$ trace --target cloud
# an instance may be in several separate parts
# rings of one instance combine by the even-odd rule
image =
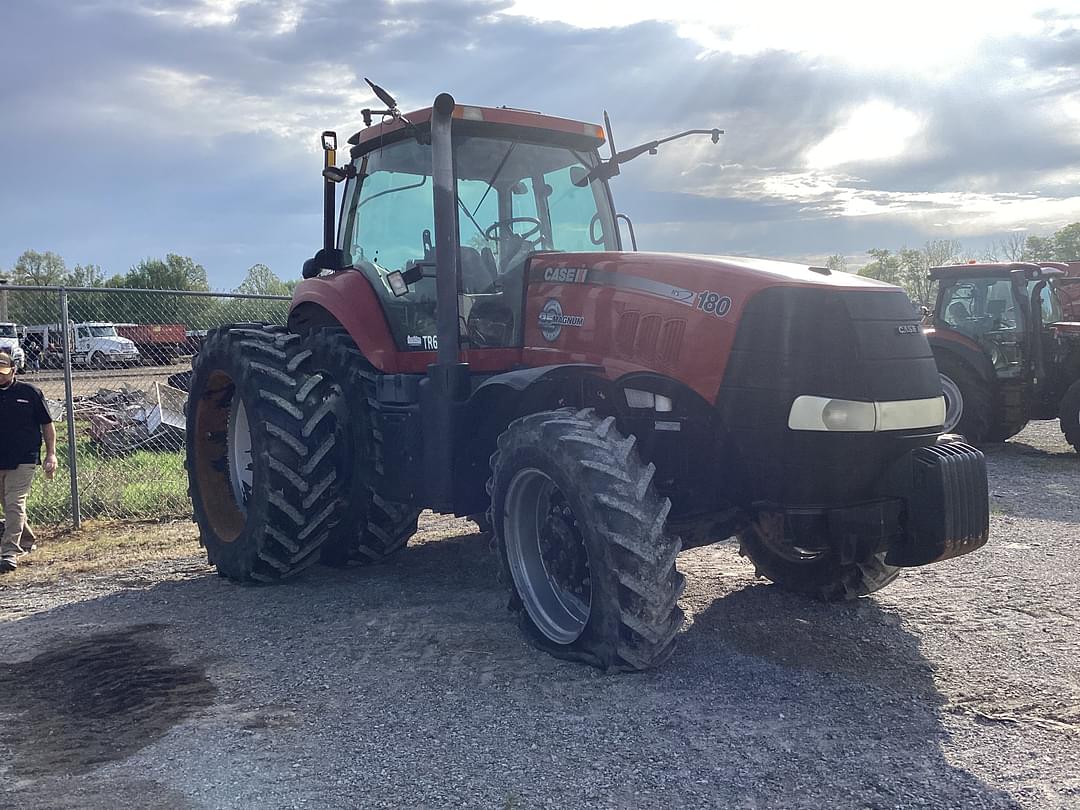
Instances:
[[[785,256],[915,244],[941,234],[978,240],[1019,226],[1043,233],[1080,218],[1080,17],[1022,9],[937,5],[934,26],[906,7],[871,20],[862,3],[825,15],[816,7],[781,15],[767,2],[690,14],[678,3],[660,8],[629,3],[617,15],[596,4],[375,0],[42,0],[7,3],[0,28],[0,74],[18,79],[0,84],[0,177],[0,266],[9,266],[26,248],[57,250],[71,262],[93,262],[119,273],[146,255],[186,254],[205,264],[216,286],[234,286],[252,263],[263,262],[290,278],[321,241],[318,132],[331,127],[346,136],[361,127],[360,109],[377,104],[362,78],[367,75],[395,94],[404,110],[428,105],[438,92],[449,89],[463,103],[518,106],[595,122],[610,111],[619,148],[686,128],[721,126],[727,131],[718,146],[704,138],[680,140],[626,166],[614,189],[621,208],[633,213],[644,247]],[[958,13],[969,23],[958,30],[947,23]],[[920,36],[902,34],[917,22]]]

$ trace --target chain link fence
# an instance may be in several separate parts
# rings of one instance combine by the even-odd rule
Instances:
[[[51,482],[38,473],[26,506],[29,524],[47,526],[79,525],[84,518],[165,519],[191,516],[184,462],[184,408],[192,361],[208,331],[222,324],[240,322],[286,323],[288,297],[112,288],[61,288],[0,285],[0,348],[8,347],[20,369],[19,378],[38,387],[44,394],[57,430],[58,471]]]

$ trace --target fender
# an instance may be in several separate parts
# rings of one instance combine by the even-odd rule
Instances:
[[[343,270],[328,275],[304,280],[297,285],[290,308],[288,322],[289,330],[300,333],[315,327],[332,325],[334,320],[345,328],[369,362],[378,370],[388,373],[398,373],[404,370],[400,367],[400,359],[378,298],[370,282],[362,273],[352,270]],[[332,320],[322,313],[328,313]]]
[[[976,342],[961,333],[951,329],[938,326],[935,330],[926,330],[926,336],[936,359],[941,353],[950,353],[971,367],[980,378],[986,382],[992,384],[996,382],[996,376],[992,363],[983,350]]]
[[[458,514],[473,514],[487,509],[485,484],[490,474],[489,459],[496,450],[498,437],[512,421],[529,413],[569,406],[576,407],[601,406],[610,399],[609,383],[603,376],[604,368],[597,365],[572,363],[520,369],[497,374],[487,379],[475,389],[459,417],[462,424],[469,427],[461,433],[468,436],[468,441],[462,442],[455,460],[455,499],[459,506]]]
[[[549,408],[572,406],[584,407],[601,402],[604,397],[599,393],[610,385],[603,377],[605,367],[586,363],[568,363],[515,370],[490,376],[472,393],[468,409],[479,418],[485,418],[489,410],[502,411],[507,416],[506,423],[525,414]]]

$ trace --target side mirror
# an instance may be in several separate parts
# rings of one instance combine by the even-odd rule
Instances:
[[[302,277],[308,279],[316,277],[324,270],[336,271],[341,270],[344,262],[344,256],[343,251],[337,248],[322,248],[312,258],[305,261],[302,270]]]
[[[569,175],[572,184],[577,187],[587,187],[589,183],[590,179],[588,170],[581,166],[576,165],[571,167]]]

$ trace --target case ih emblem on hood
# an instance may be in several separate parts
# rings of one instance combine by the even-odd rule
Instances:
[[[902,335],[917,334],[919,331],[919,326],[914,324],[904,324],[897,327],[897,332]]]
[[[584,283],[587,279],[589,268],[559,267],[550,267],[544,269],[544,280],[551,282],[574,283]]]
[[[555,341],[561,333],[563,326],[580,327],[584,325],[585,320],[583,316],[563,314],[559,301],[555,299],[549,299],[545,304],[539,314],[538,321],[542,336],[549,341]]]

